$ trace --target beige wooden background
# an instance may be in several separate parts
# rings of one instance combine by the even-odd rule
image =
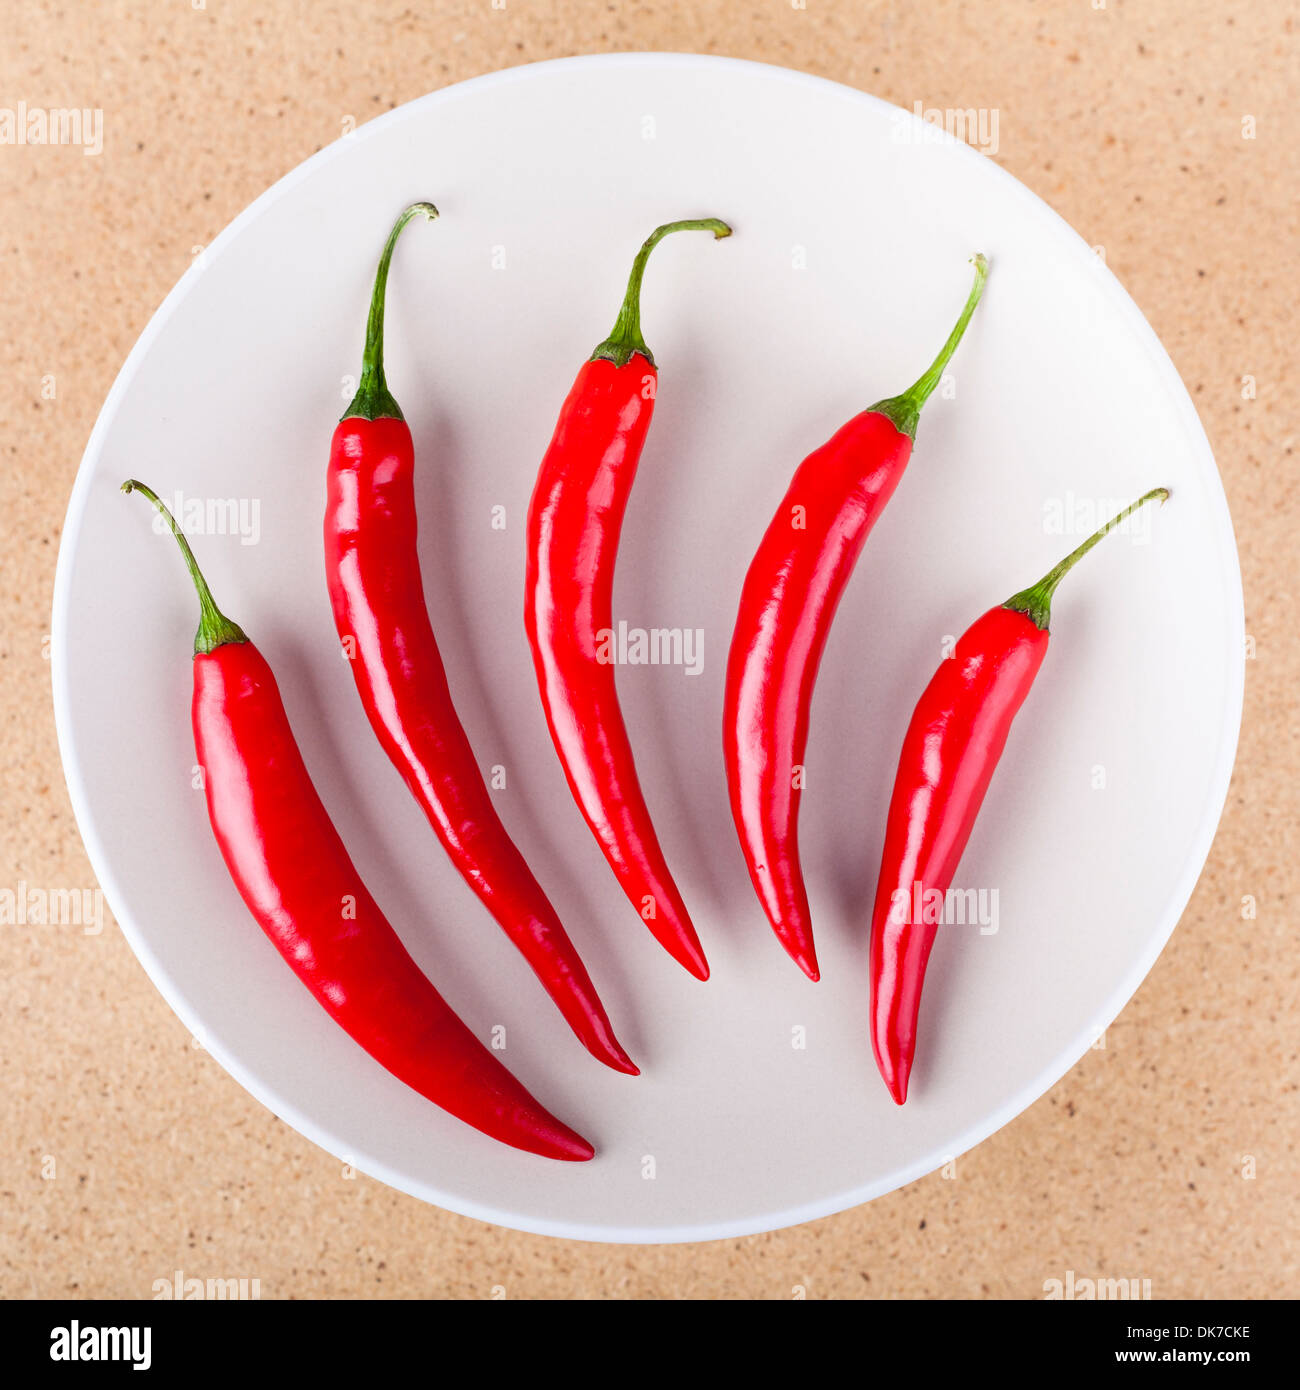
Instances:
[[[176,0],[131,4],[3,0],[0,10],[0,105],[102,107],[103,151],[0,145],[0,439],[5,544],[0,552],[0,885],[93,886],[64,790],[52,723],[46,641],[54,566],[66,500],[93,420],[129,348],[192,255],[265,188],[344,129],[427,91],[495,68],[563,55],[632,48],[720,53],[803,68],[903,104],[999,111],[999,161],[1099,246],[1154,325],[1187,382],[1215,447],[1237,528],[1255,658],[1248,663],[1243,741],[1225,817],[1205,873],[1171,945],[1098,1050],[1026,1113],[957,1164],[955,1178],[934,1175],[864,1208],[787,1232],[696,1247],[614,1248],[527,1237],[450,1215],[358,1178],[272,1117],[195,1048],[111,924],[97,937],[70,928],[0,926],[0,1295],[145,1296],[170,1273],[259,1278],[263,1297],[372,1296],[649,1297],[816,1297],[1041,1297],[1047,1278],[1146,1277],[1157,1297],[1297,1295],[1297,1177],[1297,695],[1296,297],[1300,286],[1300,83],[1294,6],[1283,0],[1005,0],[977,4],[827,0],[488,1],[359,4]]]

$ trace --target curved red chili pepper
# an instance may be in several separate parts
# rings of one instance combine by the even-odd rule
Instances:
[[[226,865],[247,907],[289,965],[338,1024],[386,1069],[444,1110],[503,1143],[550,1158],[590,1160],[592,1145],[545,1110],[460,1020],[415,963],[365,887],[313,785],[292,732],[271,668],[240,628],[220,613],[172,516],[151,490],[131,479],[122,490],[140,490],[166,518],[181,547],[199,596],[202,617],[195,642],[192,724],[211,823]]]
[[[575,1034],[595,1057],[618,1071],[635,1075],[639,1071],[621,1046],[583,962],[536,878],[501,822],[455,707],[424,599],[418,554],[412,436],[384,380],[383,321],[388,269],[398,234],[415,214],[437,215],[431,204],[414,204],[401,214],[384,247],[374,284],[360,386],[332,439],[324,530],[327,581],[337,628],[367,714],[378,739],[420,805],[453,863],[536,973]]]
[[[909,390],[854,417],[801,463],[753,558],[744,583],[726,673],[723,740],[732,811],[753,885],[774,930],[789,955],[812,980],[819,979],[808,902],[799,859],[798,820],[811,698],[822,653],[838,603],[869,532],[897,486],[911,453],[919,412],[935,388],[980,299],[987,271],[985,257],[975,256],[976,280],[960,317],[935,362]]]
[[[1168,489],[1152,490],[1100,529],[1038,583],[983,615],[965,632],[920,697],[904,740],[892,796],[872,919],[870,949],[870,1025],[877,1066],[896,1103],[905,1103],[916,1043],[916,1027],[925,972],[940,920],[937,905],[945,899],[1014,719],[1028,693],[1048,648],[1051,597],[1064,574],[1109,531],[1149,500],[1169,497]]]
[[[648,238],[637,255],[614,330],[580,371],[563,408],[538,475],[528,517],[525,620],[547,722],[574,797],[622,887],[658,941],[695,977],[707,980],[709,971],[700,942],[662,853],[642,792],[616,691],[614,667],[601,643],[612,628],[612,583],[621,525],[655,403],[657,368],[640,332],[639,291],[648,255],[663,237],[678,230],[710,230],[717,239],[730,235],[730,227],[714,218],[663,224]]]

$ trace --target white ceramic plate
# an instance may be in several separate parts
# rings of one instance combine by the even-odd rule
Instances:
[[[848,1208],[933,1170],[1009,1121],[1071,1067],[1128,1000],[1173,930],[1207,854],[1227,788],[1241,711],[1243,618],[1238,565],[1222,488],[1191,402],[1155,336],[1100,259],[1040,201],[970,147],[923,140],[917,120],[857,91],[770,67],[697,56],[639,55],[559,60],[466,82],[391,112],[317,155],[263,196],[215,241],[154,317],[120,374],[91,438],[69,508],[56,583],[53,658],[58,729],[72,800],[93,864],[132,948],[176,1012],[242,1085],[310,1139],[393,1186],[456,1211],[531,1231],[630,1243],[756,1233]],[[600,1150],[590,1165],[553,1164],[494,1145],[401,1086],[335,1028],[266,943],[226,876],[192,780],[189,656],[197,606],[173,543],[117,485],[134,474],[168,497],[240,499],[247,534],[195,534],[193,543],[219,601],[273,664],[308,765],[364,876],[417,958],[480,1035],[504,1023],[509,1066]],[[618,1077],[590,1059],[449,864],[370,733],[331,625],[320,536],[327,443],[356,373],[374,261],[396,211],[416,197],[436,200],[443,219],[409,227],[393,262],[387,348],[390,383],[415,433],[425,589],[458,704],[482,763],[508,769],[499,807],[578,942],[642,1078]],[[704,668],[626,666],[618,679],[649,802],[711,960],[713,980],[697,984],[656,945],[623,898],[570,798],[545,730],[522,626],[524,516],[536,469],[574,372],[611,325],[634,249],[657,222],[706,214],[734,222],[730,241],[681,234],[657,250],[644,286],[644,330],[661,366],[660,403],[624,528],[615,614],[633,626],[702,629]],[[807,983],[777,945],[750,890],[727,809],[719,736],[724,663],[744,569],[798,461],[856,411],[907,386],[931,359],[966,294],[973,250],[991,255],[990,286],[944,391],[926,409],[910,469],[869,543],[839,614],[817,687],[802,830],[824,980]],[[865,1029],[865,930],[900,737],[946,637],[1042,574],[1093,524],[1087,509],[1164,484],[1175,493],[1142,536],[1112,537],[1060,589],[1049,658],[1010,742],[958,878],[998,893],[998,930],[941,932],[925,990],[922,1043],[907,1107],[896,1110],[876,1076]]]

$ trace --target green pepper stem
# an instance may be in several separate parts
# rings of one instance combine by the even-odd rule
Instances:
[[[438,211],[431,202],[416,202],[404,209],[393,226],[382,251],[375,277],[368,317],[362,369],[358,390],[342,418],[358,417],[369,420],[387,417],[403,419],[402,412],[387,387],[383,363],[383,337],[386,288],[392,255],[400,233],[414,217],[421,214],[431,220],[438,217]]]
[[[906,391],[898,396],[881,401],[871,407],[872,411],[886,415],[900,432],[906,434],[914,440],[921,410],[941,379],[943,372],[961,340],[983,293],[988,271],[988,259],[981,253],[970,258],[975,267],[974,283],[963,310],[940,352],[926,372]]]
[[[225,617],[215,603],[186,538],[169,509],[150,488],[134,479],[129,479],[121,484],[121,491],[127,494],[137,491],[147,498],[165,519],[178,543],[196,589],[200,606],[200,621],[194,644],[194,655],[206,654],[223,644],[248,642],[245,633],[234,623]]]
[[[653,366],[654,359],[643,339],[640,323],[640,292],[646,264],[653,249],[668,235],[679,231],[696,230],[712,231],[716,240],[732,235],[732,228],[715,217],[695,220],[684,220],[661,225],[645,240],[634,261],[625,295],[612,332],[592,353],[590,360],[608,360],[622,367],[638,352]]]
[[[1160,487],[1148,492],[1105,524],[1066,557],[1033,586],[1016,594],[1003,605],[1007,609],[1025,614],[1042,631],[1049,631],[1051,599],[1061,580],[1070,569],[1102,539],[1129,516],[1151,500],[1158,499],[1163,503],[1172,494],[1168,488]]]

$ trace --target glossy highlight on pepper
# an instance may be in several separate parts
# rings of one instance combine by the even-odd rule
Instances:
[[[581,369],[564,404],[538,474],[528,515],[525,622],[547,723],[573,795],[621,887],[658,942],[695,977],[706,980],[710,971],[696,931],[666,862],[643,795],[616,690],[614,664],[602,658],[599,634],[612,629],[612,585],[622,523],[657,396],[657,370],[640,328],[640,287],[648,256],[665,236],[683,230],[711,231],[717,240],[731,234],[728,224],[711,218],[667,223],[654,230],[637,254],[614,328]]]
[[[851,419],[800,465],[755,554],[745,578],[726,671],[723,741],[731,808],[752,883],[774,932],[788,953],[811,980],[820,979],[808,900],[800,862],[798,824],[812,696],[819,664],[838,604],[869,533],[900,481],[911,453],[920,411],[938,383],[981,298],[988,261],[976,255],[974,283],[962,313],[935,361],[906,393],[880,402]]]
[[[531,967],[576,1036],[594,1057],[622,1073],[634,1075],[639,1071],[620,1044],[585,965],[543,889],[502,822],[456,709],[425,601],[418,547],[413,438],[385,379],[383,359],[384,307],[391,256],[400,232],[415,216],[437,217],[432,203],[414,203],[401,213],[385,243],[374,282],[359,389],[333,434],[328,470],[324,536],[327,581],[336,628],[373,731],[425,815],[453,864]]]
[[[210,821],[226,866],[245,904],[288,965],[340,1027],[393,1075],[447,1112],[504,1144],[549,1158],[581,1162],[594,1156],[592,1145],[542,1107],[457,1016],[414,961],[364,885],[309,776],[270,667],[242,630],[219,611],[182,532],[154,492],[133,479],[121,488],[142,493],[168,521],[198,592],[201,616],[194,646],[192,725]]]
[[[1063,576],[1099,541],[1149,500],[1167,500],[1169,489],[1153,489],[1102,527],[1038,582],[982,616],[963,635],[922,694],[905,735],[892,796],[872,918],[869,956],[871,1041],[878,1068],[896,1104],[905,1103],[915,1053],[922,986],[939,924],[915,919],[914,903],[945,899],[1016,716],[1034,682],[1048,648],[1051,598]]]

